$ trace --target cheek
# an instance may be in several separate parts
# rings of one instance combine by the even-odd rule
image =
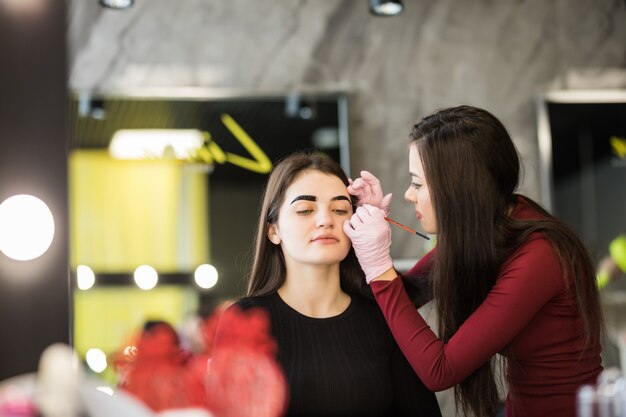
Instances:
[[[430,197],[427,193],[424,197],[424,203],[427,208],[427,209],[432,215],[433,209],[432,204],[430,198]]]

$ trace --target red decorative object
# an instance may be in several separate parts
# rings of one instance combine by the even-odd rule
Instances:
[[[208,371],[206,388],[208,407],[217,417],[278,417],[285,414],[287,402],[287,384],[282,370],[275,359],[277,345],[271,336],[269,318],[266,312],[260,309],[251,309],[243,312],[236,306],[231,306],[222,315],[215,341]]]
[[[204,391],[203,387],[195,382],[185,366],[189,356],[180,346],[178,336],[173,328],[165,322],[160,322],[142,333],[137,345],[137,354],[125,380],[119,387],[138,398],[155,411],[201,406],[203,405]]]

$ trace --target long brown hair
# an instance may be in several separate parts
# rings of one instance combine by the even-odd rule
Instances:
[[[286,277],[286,267],[280,245],[273,244],[268,237],[268,227],[277,222],[280,208],[284,201],[286,190],[295,181],[299,175],[305,171],[313,170],[338,177],[347,187],[348,178],[338,163],[324,154],[304,152],[296,152],[279,162],[273,170],[269,178],[264,192],[255,242],[255,248],[252,268],[248,280],[247,296],[264,296],[275,292],[284,284]],[[340,263],[340,286],[346,293],[363,295],[372,298],[371,291],[365,281],[364,274],[359,264],[353,249],[351,247],[348,254]]]
[[[494,285],[501,265],[533,232],[541,232],[551,243],[559,260],[567,287],[576,297],[585,332],[587,345],[599,341],[602,318],[591,258],[583,243],[569,227],[548,213],[532,200],[525,197],[544,217],[540,220],[521,220],[512,218],[508,213],[519,197],[515,193],[520,177],[519,155],[506,129],[497,118],[485,110],[468,106],[460,106],[442,110],[425,118],[414,126],[410,134],[410,146],[417,146],[429,187],[437,221],[438,243],[432,271],[433,296],[436,301],[439,315],[439,333],[444,342],[448,341],[463,323],[483,302]],[[494,415],[498,404],[498,388],[494,374],[494,358],[455,387],[455,399],[466,413],[470,410],[477,416]]]

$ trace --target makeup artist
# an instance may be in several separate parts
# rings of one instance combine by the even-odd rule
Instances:
[[[441,417],[435,394],[423,385],[398,347],[368,287],[349,240],[342,227],[353,213],[353,201],[347,191],[348,179],[338,163],[324,155],[297,152],[278,163],[270,175],[261,206],[252,268],[249,277],[247,296],[229,308],[261,308],[269,314],[272,337],[277,341],[277,359],[285,373],[289,392],[288,417],[304,417],[345,416],[350,417],[385,416]],[[223,331],[219,327],[215,339],[219,340]]]
[[[409,149],[409,173],[411,180],[404,198],[412,205],[425,232],[438,235],[436,247],[428,253],[403,277],[394,270],[390,253],[390,227],[386,219],[390,198],[384,198],[380,182],[366,171],[347,188],[364,203],[344,226],[377,301],[398,344],[422,381],[434,391],[455,387],[457,406],[463,411],[480,417],[496,415],[499,399],[494,367],[497,353],[505,363],[507,386],[506,412],[508,417],[570,417],[576,415],[575,393],[582,384],[594,383],[602,368],[600,339],[602,320],[594,271],[590,257],[581,240],[562,222],[548,213],[529,198],[516,193],[520,174],[520,162],[515,146],[502,123],[489,112],[475,107],[461,106],[442,110],[423,119],[411,129]],[[420,315],[404,286],[421,289],[421,301],[433,297],[439,316],[438,333],[433,332]]]

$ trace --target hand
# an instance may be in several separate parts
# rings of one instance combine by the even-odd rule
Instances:
[[[358,198],[360,205],[368,204],[382,209],[386,215],[389,213],[392,197],[391,193],[384,196],[380,182],[377,177],[367,171],[361,171],[361,176],[353,181],[349,179],[350,184],[347,188],[348,192]]]
[[[374,279],[393,267],[390,251],[391,239],[391,231],[389,225],[385,219],[385,213],[380,209],[366,203],[363,207],[358,207],[355,213],[350,220],[346,220],[343,225],[344,231],[351,240],[360,264],[366,275],[366,281],[368,284]]]

